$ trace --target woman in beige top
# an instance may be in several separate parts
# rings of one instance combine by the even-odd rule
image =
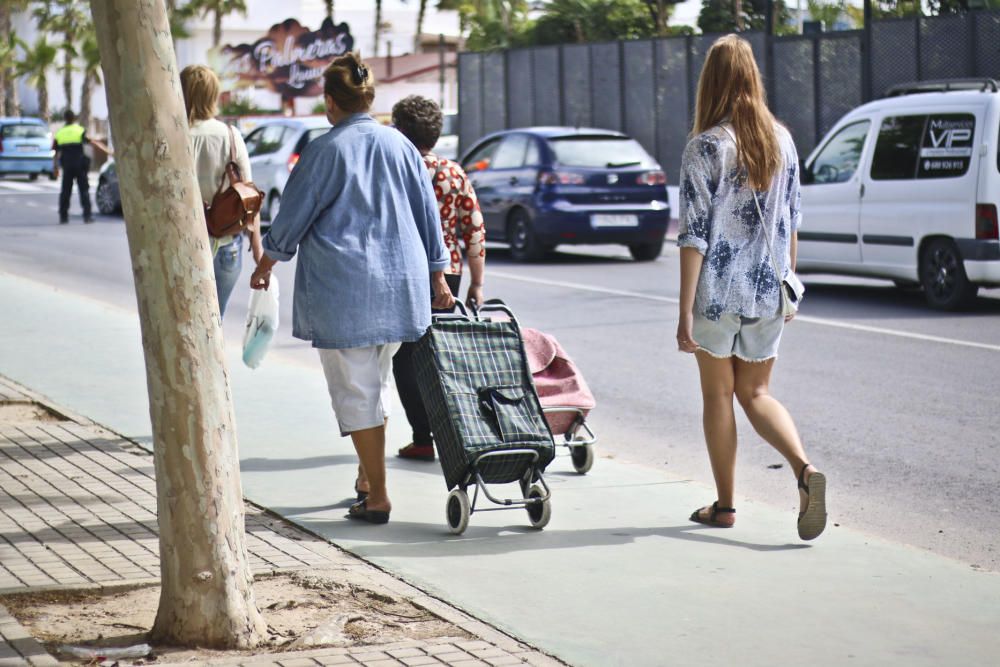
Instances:
[[[243,180],[253,180],[247,149],[239,131],[230,132],[228,126],[215,118],[220,86],[218,77],[210,68],[200,65],[192,65],[183,69],[180,76],[189,123],[201,199],[210,204],[221,183],[224,190],[229,184],[224,170],[230,159],[230,136],[235,142],[236,161]],[[211,238],[214,257],[214,267],[220,313],[224,315],[229,298],[240,275],[242,264],[242,235]],[[247,230],[255,263],[259,263],[263,252],[258,218]]]

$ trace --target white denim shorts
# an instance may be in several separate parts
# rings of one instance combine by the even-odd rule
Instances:
[[[784,325],[784,318],[780,315],[774,318],[747,318],[724,312],[718,321],[712,321],[699,314],[695,315],[692,328],[693,338],[700,348],[716,358],[728,358],[735,356],[744,361],[751,362],[761,362],[777,357],[778,349]]]
[[[383,425],[388,417],[391,400],[391,376],[392,359],[399,347],[399,342],[375,346],[339,349],[318,349],[333,408],[342,435]]]

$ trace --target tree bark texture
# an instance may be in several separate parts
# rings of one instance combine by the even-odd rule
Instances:
[[[41,119],[47,122],[50,120],[48,93],[48,85],[47,78],[43,76],[43,77],[39,82],[37,93],[38,93],[38,100],[39,110],[38,114]]]
[[[91,0],[104,74],[141,326],[153,431],[162,585],[159,607],[150,638],[167,644],[219,648],[249,648],[263,640],[266,627],[255,603],[245,541],[243,504],[230,387],[225,361],[209,243],[194,166],[179,79],[164,0]]]

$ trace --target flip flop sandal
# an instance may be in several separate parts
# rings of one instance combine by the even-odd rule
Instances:
[[[826,476],[819,472],[815,472],[810,475],[808,485],[805,481],[805,473],[810,464],[806,463],[801,469],[798,481],[798,488],[804,491],[808,497],[806,509],[800,513],[797,524],[799,537],[804,540],[812,540],[819,536],[825,529],[827,518],[825,503]]]
[[[359,479],[355,479],[354,489],[356,496],[356,500],[359,502],[364,500],[368,497],[369,493],[365,491],[359,490]]]
[[[730,528],[734,526],[736,520],[733,515],[733,522],[721,521],[717,518],[719,514],[735,515],[736,511],[734,508],[719,507],[716,500],[711,507],[711,511],[708,518],[702,517],[702,511],[706,508],[700,508],[694,511],[690,517],[691,521],[705,525],[722,528]]]
[[[374,524],[386,524],[389,520],[390,511],[369,510],[367,507],[367,498],[351,505],[346,518],[363,521]]]

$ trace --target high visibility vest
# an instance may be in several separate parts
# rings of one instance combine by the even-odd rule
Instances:
[[[85,130],[81,125],[75,123],[66,125],[57,131],[55,135],[55,141],[58,146],[81,144],[84,136]]]

